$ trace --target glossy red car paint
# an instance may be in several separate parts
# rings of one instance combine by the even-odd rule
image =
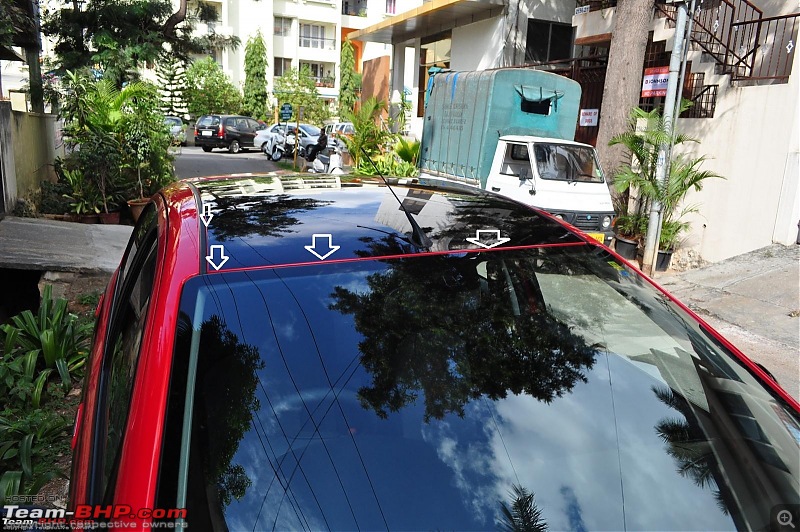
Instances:
[[[114,500],[103,503],[129,505],[135,513],[142,509],[155,508],[157,479],[175,334],[181,290],[187,280],[204,272],[205,236],[202,232],[193,190],[184,183],[177,183],[154,198],[158,216],[158,258],[152,298],[148,311],[146,330],[142,343],[138,371],[142,373],[136,376],[127,423],[125,444],[122,448]],[[118,274],[112,278],[99,305],[95,340],[87,369],[87,375],[75,429],[73,465],[70,490],[70,509],[82,504],[101,503],[88,500],[89,465],[101,361]],[[800,405],[767,374],[691,310],[618,254],[572,226],[545,213],[540,213],[580,234],[587,244],[604,249],[633,270],[685,311],[744,363],[748,369],[796,411],[800,413]],[[519,248],[572,246],[585,244],[551,244],[540,246],[521,246]],[[329,260],[328,264],[366,259]]]
[[[76,419],[75,433],[73,437],[73,457],[70,486],[70,505],[78,504],[87,500],[87,480],[89,476],[89,455],[93,434],[92,427],[92,414],[96,408],[96,403],[100,366],[104,344],[104,337],[110,317],[110,302],[112,301],[118,275],[118,270],[112,277],[103,296],[95,325],[94,338],[90,355],[87,360],[86,376],[82,392],[82,400],[78,408]]]
[[[128,504],[134,511],[154,507],[156,477],[160,456],[160,449],[175,330],[180,293],[185,280],[199,273],[199,243],[197,211],[192,191],[184,186],[176,185],[155,198],[158,215],[158,261],[152,299],[148,312],[146,330],[141,349],[139,371],[143,371],[147,379],[136,378],[126,429],[126,443],[121,450],[120,468],[113,503]],[[100,359],[106,338],[99,337],[94,344],[87,382],[84,392],[83,414],[74,457],[70,503],[70,507],[99,501],[88,501],[87,482],[89,471],[91,443],[100,367]],[[111,282],[107,290],[97,331],[106,331],[115,282]]]

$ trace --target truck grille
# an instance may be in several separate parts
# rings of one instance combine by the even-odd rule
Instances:
[[[601,217],[595,214],[594,215],[582,214],[577,214],[574,219],[571,223],[576,227],[582,230],[598,230],[600,227],[600,223]]]

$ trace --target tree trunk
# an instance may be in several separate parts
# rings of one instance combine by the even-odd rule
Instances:
[[[170,37],[174,35],[176,26],[185,20],[187,12],[187,0],[180,0],[180,4],[177,11],[171,15],[165,23],[163,29],[163,36]]]
[[[601,165],[607,176],[613,176],[617,168],[625,162],[624,153],[625,149],[622,145],[608,146],[610,138],[627,130],[631,109],[639,104],[643,67],[648,37],[654,10],[654,0],[619,0],[616,9],[616,20],[611,42],[604,87],[602,109],[596,146],[598,151]]]

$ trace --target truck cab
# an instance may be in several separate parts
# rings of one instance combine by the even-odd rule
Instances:
[[[613,235],[612,226],[614,211],[608,187],[592,146],[572,141],[522,135],[507,135],[499,138],[490,172],[486,181],[486,189],[547,211],[578,228],[603,243],[609,244]],[[569,211],[563,208],[569,204]]]

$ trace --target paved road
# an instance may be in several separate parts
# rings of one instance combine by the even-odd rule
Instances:
[[[753,360],[762,364],[773,373],[778,381],[794,397],[800,401],[800,287],[800,246],[776,244],[692,271],[661,275],[655,280],[695,311],[713,327]]]
[[[176,178],[180,178],[229,174],[265,172],[279,170],[278,166],[257,150],[253,150],[232,154],[224,150],[215,150],[209,153],[204,152],[198,147],[184,147],[175,159]]]

